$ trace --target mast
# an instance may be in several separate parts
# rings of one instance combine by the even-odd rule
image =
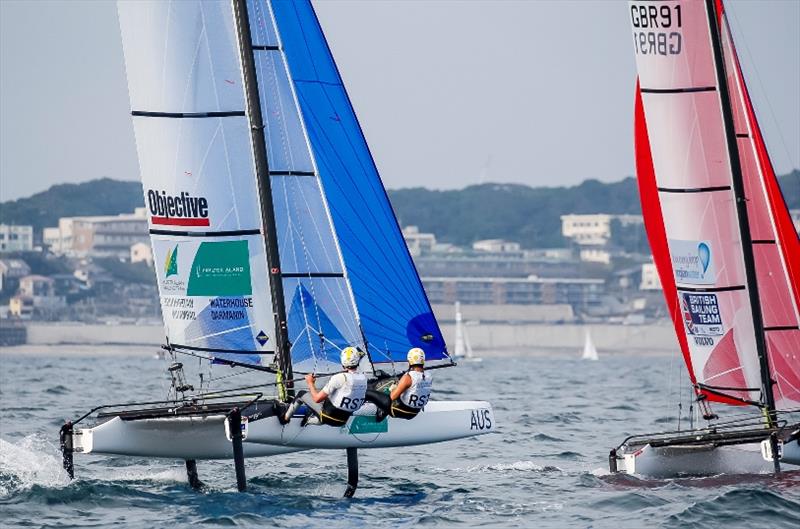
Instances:
[[[282,278],[270,175],[265,142],[263,132],[264,128],[252,47],[252,41],[246,0],[233,0],[234,19],[243,73],[245,99],[250,128],[260,206],[270,285],[276,330],[276,361],[284,386],[288,392],[292,392],[292,380],[293,376]]]
[[[724,69],[720,28],[714,0],[706,0],[706,7],[717,82],[720,98],[724,129],[732,176],[733,190],[741,240],[747,286],[755,334],[757,354],[759,359],[762,385],[767,413],[767,426],[772,427],[775,422],[775,403],[772,389],[773,383],[770,373],[762,312],[756,276],[755,261],[749,222],[739,150],[736,141],[730,95]]]

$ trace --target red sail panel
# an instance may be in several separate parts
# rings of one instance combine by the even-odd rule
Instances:
[[[775,383],[773,390],[777,409],[797,408],[800,403],[800,313],[800,243],[781,192],[753,109],[727,19],[723,15],[721,24],[723,52],[745,189],[748,211],[750,233],[754,243],[755,266],[763,317],[771,376]]]
[[[690,373],[710,399],[731,403],[760,400],[761,380],[740,230],[733,188],[733,178],[705,2],[690,0],[664,1],[640,1],[630,1],[630,14],[640,86],[637,96],[637,168],[647,229],[670,309]]]
[[[638,186],[645,227],[654,261],[662,286],[668,311],[672,318],[682,353],[687,366],[692,384],[697,384],[684,328],[683,314],[679,306],[677,289],[674,281],[674,277],[663,219],[653,164],[639,82],[637,81],[635,97],[634,125],[635,158]]]

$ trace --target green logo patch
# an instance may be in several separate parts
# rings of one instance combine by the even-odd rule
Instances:
[[[192,265],[187,290],[187,296],[247,296],[252,294],[252,289],[249,264],[249,254],[247,240],[239,241],[205,242],[201,243],[196,253]]]
[[[377,433],[384,433],[388,432],[388,419],[385,419],[379,423],[375,422],[374,416],[370,415],[366,415],[364,416],[353,416],[352,420],[349,425],[344,428],[349,428],[349,433],[352,434]]]

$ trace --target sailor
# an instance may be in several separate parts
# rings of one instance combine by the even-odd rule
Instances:
[[[389,394],[373,390],[368,390],[366,396],[367,400],[374,403],[378,409],[375,416],[376,422],[380,422],[388,415],[395,418],[412,419],[421,411],[428,402],[432,387],[432,376],[424,371],[425,353],[421,348],[413,348],[408,351],[407,358],[409,365],[409,369],[392,388]]]
[[[364,402],[367,388],[367,378],[365,374],[357,371],[358,366],[363,354],[356,347],[347,347],[341,351],[340,358],[343,371],[332,376],[326,385],[318,391],[315,384],[316,378],[313,374],[307,374],[305,378],[309,391],[301,391],[283,416],[281,422],[287,424],[299,406],[305,404],[309,410],[300,425],[324,424],[334,426],[341,426],[345,424],[352,414],[358,410]]]

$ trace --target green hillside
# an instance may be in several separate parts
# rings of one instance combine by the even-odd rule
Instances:
[[[60,217],[79,216],[112,215],[132,212],[134,208],[143,206],[142,188],[140,182],[120,181],[104,178],[79,184],[61,184],[53,186],[47,190],[28,197],[0,204],[0,223],[33,225],[37,234],[43,227],[56,226]]]
[[[518,184],[487,184],[471,186],[463,189],[442,191],[417,188],[390,190],[389,196],[402,225],[417,225],[423,231],[435,233],[439,240],[465,246],[478,239],[503,238],[519,242],[526,248],[562,246],[560,215],[570,213],[639,214],[640,206],[635,178],[630,177],[614,183],[603,183],[596,180],[588,180],[579,185],[570,187],[530,187]],[[130,212],[143,205],[141,183],[120,181],[105,178],[80,184],[61,184],[27,198],[0,204],[0,223],[32,224],[38,232],[44,227],[56,225],[60,216],[107,215]],[[788,205],[792,209],[800,209],[800,171],[796,170],[779,178]]]

